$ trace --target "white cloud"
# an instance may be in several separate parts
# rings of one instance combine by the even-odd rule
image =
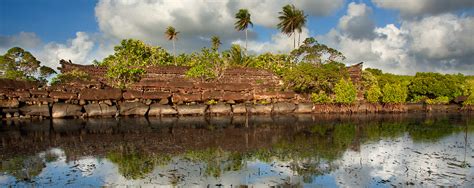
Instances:
[[[351,37],[356,39],[369,38],[375,37],[373,31],[375,27],[374,21],[370,17],[372,13],[372,9],[364,4],[357,4],[352,2],[348,6],[347,14],[340,18],[339,23],[339,28],[349,35]]]
[[[280,53],[286,53],[292,50],[294,45],[294,40],[296,41],[296,45],[297,47],[298,45],[298,38],[300,38],[300,43],[302,43],[304,39],[308,38],[309,36],[309,31],[307,28],[303,28],[300,37],[298,37],[298,32],[295,36],[296,36],[296,40],[295,40],[293,36],[289,36],[280,32],[273,35],[272,36],[270,41],[265,41],[263,42],[252,40],[248,42],[248,50],[250,53],[254,53],[258,54],[267,52]],[[238,44],[242,46],[245,46],[245,40],[237,40],[232,43],[237,44]]]
[[[234,29],[235,13],[241,8],[247,8],[252,16],[253,24],[268,27],[276,27],[277,21],[278,13],[285,4],[294,3],[298,8],[302,8],[309,14],[315,16],[327,15],[343,5],[344,0],[326,0],[318,1],[302,0],[293,2],[288,0],[268,1],[270,0],[258,1],[249,0],[243,1],[230,0],[216,1],[207,0],[159,1],[155,0],[145,1],[122,1],[100,0],[95,9],[97,19],[100,29],[105,35],[114,37],[119,39],[130,38],[135,38],[143,40],[148,43],[163,46],[168,49],[171,49],[171,43],[165,39],[164,34],[165,28],[169,26],[173,26],[180,32],[177,43],[177,50],[186,52],[195,51],[210,44],[206,39],[213,35],[220,36],[224,48],[228,47],[232,41],[239,40],[244,40],[245,36],[242,32],[238,32]],[[251,29],[249,35],[249,39],[254,39],[258,36]]]
[[[356,15],[365,15],[369,9],[362,9],[360,5],[356,11],[353,7],[349,6],[348,13],[340,19],[339,27],[322,36],[316,37],[343,52],[347,58],[346,63],[351,64],[359,62],[364,62],[366,67],[380,68],[388,72],[403,74],[413,74],[418,71],[432,71],[448,73],[454,73],[459,72],[469,74],[474,74],[474,39],[472,35],[474,32],[474,17],[463,17],[450,14],[442,14],[434,16],[428,16],[421,19],[409,20],[402,20],[400,27],[390,24],[383,27],[373,28],[374,38],[360,38],[354,37],[354,32],[350,29],[344,29],[348,21]]]
[[[52,42],[45,45],[41,52],[38,56],[44,65],[55,67],[58,63],[60,59],[70,60],[75,63],[82,64],[91,63],[85,61],[93,49],[94,47],[94,43],[91,37],[87,33],[83,32],[77,32],[75,38],[68,41],[68,44],[63,44]]]
[[[409,18],[415,16],[430,15],[434,15],[459,10],[473,8],[474,6],[474,1],[470,0],[372,0],[376,6],[383,8],[391,9],[400,11],[401,15],[405,18]]]
[[[41,39],[34,33],[28,32],[21,32],[16,35],[6,36],[0,36],[0,51],[2,54],[8,50],[9,49],[16,46],[21,47],[27,50],[30,49],[38,47],[41,43]]]

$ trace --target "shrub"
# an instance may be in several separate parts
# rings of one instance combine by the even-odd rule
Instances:
[[[428,104],[449,104],[450,100],[449,97],[443,96],[439,97],[438,97],[434,99],[427,99],[425,102]]]
[[[418,103],[426,101],[428,98],[429,97],[416,95],[412,97],[410,101],[410,102],[414,103]]]
[[[405,102],[407,97],[407,91],[405,87],[403,87],[399,84],[387,84],[383,87],[382,91],[383,95],[382,100],[383,103],[394,104],[400,104]]]
[[[379,102],[381,97],[382,97],[382,93],[378,85],[373,85],[366,91],[365,96],[366,100],[370,103],[377,103]]]
[[[311,99],[313,103],[318,104],[328,104],[332,103],[332,99],[323,91],[322,91],[318,93],[312,93],[311,95]]]
[[[67,83],[75,81],[86,81],[90,79],[90,76],[86,73],[82,71],[75,69],[71,71],[66,73],[56,75],[56,77],[52,78],[51,83],[51,85],[54,85]]]
[[[218,103],[216,100],[212,99],[210,100],[209,100],[205,103],[208,105],[214,105]]]
[[[463,105],[474,105],[474,94],[471,94],[467,99],[467,100],[463,102]]]
[[[335,98],[335,102],[339,104],[351,104],[355,102],[356,98],[357,91],[353,84],[350,80],[341,79],[335,86],[334,88]]]
[[[447,74],[445,75],[438,73],[417,73],[409,85],[408,88],[410,98],[413,98],[415,96],[426,96],[432,99],[439,97],[447,97],[451,100],[463,94],[465,89],[466,82],[466,78],[462,74],[452,75]]]

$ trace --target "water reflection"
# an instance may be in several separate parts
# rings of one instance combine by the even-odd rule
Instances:
[[[234,187],[242,185],[251,186],[266,186],[291,185],[297,187],[332,186],[357,187],[402,186],[473,186],[474,165],[474,120],[470,114],[381,114],[375,115],[337,115],[257,116],[183,117],[100,119],[76,119],[32,121],[3,121],[0,130],[0,137],[2,141],[0,148],[0,186],[14,185],[79,186],[101,186],[144,185]]]

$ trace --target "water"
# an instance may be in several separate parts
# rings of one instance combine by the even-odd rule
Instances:
[[[1,145],[0,150],[0,186],[83,187],[140,185],[161,187],[267,187],[271,186],[292,187],[422,187],[447,186],[474,187],[474,116],[466,114],[380,114],[376,115],[330,115],[202,117],[166,118],[148,118],[94,119],[39,120],[3,121],[0,130]]]

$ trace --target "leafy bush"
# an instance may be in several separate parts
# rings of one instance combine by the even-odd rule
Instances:
[[[345,65],[341,63],[332,62],[330,63],[317,65],[309,63],[300,63],[294,67],[290,69],[283,74],[283,79],[287,87],[292,89],[297,92],[303,93],[307,93],[323,91],[329,94],[333,92],[334,85],[341,79],[348,78],[348,73]]]
[[[464,93],[466,80],[463,74],[451,75],[447,74],[445,75],[438,73],[417,73],[409,85],[408,88],[410,98],[413,98],[415,96],[426,96],[431,99],[442,97],[447,97],[450,101],[456,97],[460,96]]]
[[[380,98],[382,97],[382,93],[378,85],[373,85],[366,91],[365,96],[366,100],[370,103],[376,103],[380,102]]]
[[[216,100],[212,99],[210,100],[209,100],[205,103],[208,105],[214,105],[218,103]]]
[[[474,94],[472,94],[468,96],[467,100],[463,102],[463,105],[474,105]]]
[[[82,71],[75,69],[71,71],[66,73],[56,75],[56,77],[52,78],[51,83],[51,85],[55,85],[67,83],[77,81],[86,81],[90,79],[90,76],[86,73]]]
[[[189,64],[192,67],[185,73],[188,78],[199,78],[204,81],[204,80],[208,80],[213,79],[219,76],[223,71],[225,67],[225,65],[219,54],[215,51],[207,49],[208,48],[203,48],[200,53],[193,54],[193,56]]]
[[[417,95],[413,96],[410,100],[410,102],[414,103],[418,103],[426,101],[428,98],[429,97],[424,96],[420,96]]]
[[[434,99],[427,99],[425,102],[428,104],[449,104],[450,100],[449,97],[443,96],[439,97],[438,97]]]
[[[328,104],[332,103],[332,99],[323,91],[322,91],[318,93],[312,93],[311,95],[311,99],[313,103],[318,104]]]
[[[399,84],[387,84],[383,87],[382,91],[383,95],[382,100],[383,103],[394,104],[400,104],[406,102],[407,96],[407,89]]]
[[[355,102],[357,93],[356,89],[352,82],[349,80],[342,79],[335,85],[334,89],[335,97],[335,102],[341,104],[351,104]]]
[[[245,61],[247,67],[249,67],[263,69],[271,71],[277,75],[282,76],[289,68],[294,66],[294,64],[290,62],[290,60],[289,56],[284,54],[279,54],[265,53],[254,57],[250,56]]]

